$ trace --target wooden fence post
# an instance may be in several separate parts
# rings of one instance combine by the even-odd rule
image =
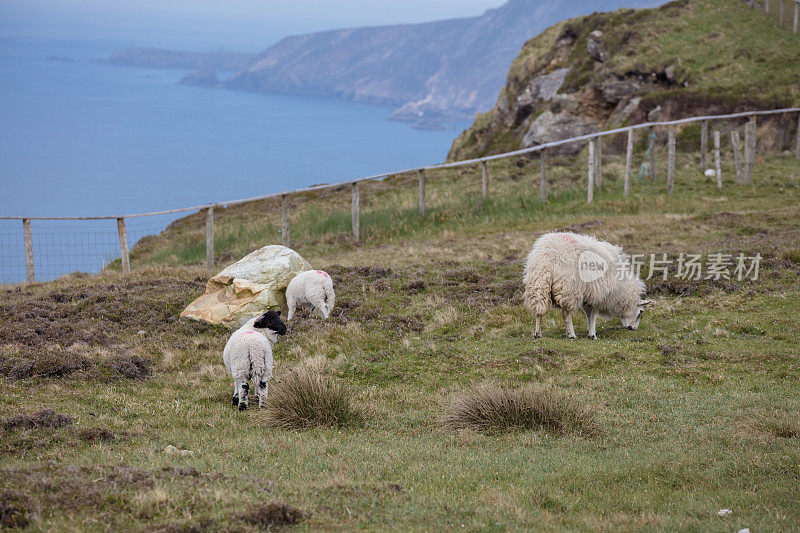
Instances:
[[[542,202],[547,202],[548,198],[548,192],[546,174],[546,170],[545,149],[541,149],[539,153],[540,153],[540,198]]]
[[[779,26],[783,27],[785,8],[785,4],[786,0],[780,0],[779,19]]]
[[[595,182],[598,189],[602,188],[602,178],[603,180],[602,171],[602,137],[598,136],[596,145],[595,154]]]
[[[769,0],[765,0],[765,13],[769,14]]]
[[[751,184],[752,163],[753,155],[751,146],[752,144],[751,136],[752,138],[751,123],[749,122],[745,124],[744,130],[745,134],[744,147],[744,157],[745,161],[744,170],[744,184]]]
[[[667,178],[667,194],[670,195],[673,193],[674,183],[675,153],[676,145],[674,128],[670,127],[668,131],[668,155]]]
[[[720,132],[717,128],[714,131],[714,152],[715,162],[716,180],[718,189],[722,188],[721,162],[720,159]]]
[[[485,199],[488,197],[489,191],[489,178],[490,180],[489,171],[487,165],[487,161],[481,161],[482,177],[482,198]]]
[[[35,282],[34,262],[31,221],[30,219],[23,219],[23,228],[25,248],[25,257],[26,263],[27,281],[30,283]]]
[[[648,131],[649,131],[648,135],[649,139],[648,142],[652,142],[652,146],[650,150],[649,157],[650,176],[651,180],[654,180],[656,175],[655,168],[655,153],[656,147],[655,130],[653,126],[651,126]]]
[[[798,114],[798,123],[796,135],[796,159],[800,160],[800,114]],[[799,1],[796,5],[800,5]]]
[[[591,204],[593,200],[594,175],[595,165],[595,140],[593,139],[589,141],[588,156],[588,172],[587,195],[587,204]]]
[[[289,207],[288,194],[281,194],[281,227],[282,245],[288,247],[290,244],[290,236],[289,232],[290,230]]]
[[[424,217],[426,214],[426,178],[424,170],[421,169],[417,171],[418,175],[419,189],[419,208],[420,216]]]
[[[755,166],[757,151],[757,129],[756,116],[751,114],[748,125],[750,126],[750,150],[751,154],[750,159],[750,167],[749,171],[746,171],[745,180],[746,185],[752,185],[752,170]]]
[[[117,221],[119,240],[121,255],[122,272],[126,273],[130,272],[130,262],[125,221],[121,216]]]
[[[628,196],[629,192],[632,162],[633,152],[633,136],[634,132],[633,128],[629,128],[628,133],[627,143],[626,158],[626,165],[624,181],[624,196]]]
[[[797,34],[800,21],[800,0],[795,0],[794,5],[793,28],[793,34]]]
[[[704,174],[707,168],[706,154],[707,155],[708,134],[708,130],[709,124],[708,120],[704,120],[701,124],[701,151],[700,156],[701,166],[701,170]]]
[[[352,223],[353,240],[358,243],[360,239],[360,205],[359,182],[352,182]]]
[[[739,134],[737,130],[732,130],[730,134],[731,138],[731,142],[733,149],[734,160],[736,173],[736,183],[741,185],[742,181],[742,169],[740,147],[740,139]]]
[[[207,208],[206,213],[206,266],[209,268],[213,268],[214,264],[214,207],[212,206]]]

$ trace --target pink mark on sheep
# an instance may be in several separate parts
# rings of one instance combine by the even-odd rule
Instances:
[[[320,275],[326,278],[330,277],[329,276],[326,272],[319,270],[315,271]]]
[[[564,240],[574,244],[577,244],[578,242],[575,236],[569,233],[560,233],[559,236]]]

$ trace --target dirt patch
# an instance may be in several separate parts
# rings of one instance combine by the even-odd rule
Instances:
[[[172,522],[143,530],[151,533],[206,533],[210,531],[217,531],[219,528],[216,519],[206,517],[195,521],[179,522]]]
[[[588,221],[577,223],[562,227],[553,231],[560,232],[566,232],[581,233],[587,230],[595,228],[601,226],[602,222],[598,220],[592,220]]]
[[[387,317],[391,325],[391,330],[397,330],[419,332],[423,331],[425,329],[426,323],[423,317],[420,314],[408,315],[391,314]]]
[[[56,428],[71,426],[74,422],[73,418],[68,415],[61,414],[51,409],[44,409],[32,414],[23,414],[8,418],[4,418],[0,424],[7,431],[11,431],[23,429]]]
[[[78,435],[81,440],[90,443],[109,442],[114,441],[118,438],[116,434],[104,428],[86,428],[79,431]]]
[[[704,295],[709,294],[715,290],[720,290],[726,293],[730,293],[744,289],[747,286],[741,282],[730,280],[721,279],[717,280],[709,279],[700,279],[698,280],[669,277],[665,280],[661,280],[654,282],[648,282],[647,293],[649,295],[661,294],[675,296]]]
[[[266,528],[282,528],[288,526],[294,525],[310,517],[310,513],[301,510],[283,502],[280,501],[252,507],[245,513],[240,516],[245,521],[258,526]]]

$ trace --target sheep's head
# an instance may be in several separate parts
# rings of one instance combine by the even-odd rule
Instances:
[[[633,304],[635,305],[629,305],[626,313],[621,319],[623,326],[630,330],[638,330],[639,323],[645,309],[652,302],[649,300],[639,300]]]
[[[268,311],[257,319],[253,325],[253,327],[261,329],[268,329],[280,335],[286,335],[286,326],[280,318],[281,311]]]

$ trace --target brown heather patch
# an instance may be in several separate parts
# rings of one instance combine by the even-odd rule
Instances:
[[[17,528],[22,529],[28,526],[32,517],[35,513],[35,508],[32,503],[30,498],[23,494],[12,490],[0,491],[0,528],[7,529],[12,529]]]
[[[282,528],[288,526],[294,525],[310,517],[311,513],[305,512],[295,507],[280,501],[279,501],[252,507],[240,517],[245,521],[268,530],[272,528]]]
[[[542,429],[560,435],[575,433],[590,437],[599,436],[600,430],[589,408],[565,393],[556,391],[551,388],[536,388],[530,387],[512,388],[488,384],[481,384],[462,394],[458,395],[451,400],[441,420],[442,425],[449,429],[470,429],[481,433],[492,434],[513,431]]]

